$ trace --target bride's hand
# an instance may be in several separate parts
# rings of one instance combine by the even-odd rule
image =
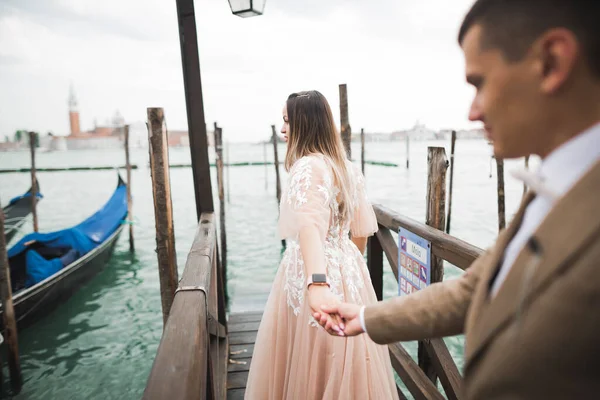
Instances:
[[[311,285],[308,290],[308,297],[309,305],[313,313],[319,313],[327,316],[327,322],[323,326],[329,334],[340,336],[344,336],[343,330],[344,326],[340,316],[336,314],[328,314],[322,311],[321,306],[330,306],[339,304],[339,300],[334,296],[329,287],[323,286]]]

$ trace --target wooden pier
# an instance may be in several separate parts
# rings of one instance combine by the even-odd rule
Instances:
[[[227,373],[227,400],[243,400],[244,396],[247,379],[253,353],[256,336],[262,315],[262,312],[247,312],[241,313],[231,314],[228,321],[230,350],[229,363]]]
[[[224,299],[224,278],[217,248],[216,223],[214,213],[203,213],[186,264],[181,281],[175,294],[163,334],[144,394],[143,399],[243,399],[257,333],[262,312],[234,313],[226,317]],[[374,205],[379,227],[377,234],[369,239],[368,254],[368,266],[378,298],[382,297],[383,255],[387,258],[395,277],[398,278],[398,246],[391,232],[397,232],[401,226],[432,242],[432,254],[464,270],[482,253],[481,249],[434,228],[399,214],[381,205]],[[461,399],[462,378],[442,338],[422,341],[425,352],[419,358],[428,359],[428,365],[435,373],[433,378],[419,366],[422,360],[414,360],[400,343],[389,345],[392,366],[415,399]],[[439,391],[436,383],[438,377],[444,390],[446,398]],[[398,388],[401,400],[407,396]]]

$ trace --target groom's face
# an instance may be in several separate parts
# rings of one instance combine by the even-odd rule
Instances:
[[[482,121],[488,139],[492,141],[495,155],[500,158],[511,158],[520,157],[530,154],[535,146],[532,147],[539,138],[539,128],[536,124],[535,108],[539,101],[539,96],[534,75],[531,69],[531,63],[528,57],[520,61],[507,61],[500,49],[482,45],[482,37],[484,33],[481,25],[476,24],[467,32],[462,43],[465,58],[466,78],[476,91],[469,113],[469,121]]]

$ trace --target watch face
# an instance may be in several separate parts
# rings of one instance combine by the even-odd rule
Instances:
[[[312,278],[313,283],[325,283],[327,282],[325,274],[314,274],[313,273]]]

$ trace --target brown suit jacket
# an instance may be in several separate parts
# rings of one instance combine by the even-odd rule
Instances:
[[[555,205],[533,235],[541,246],[541,259],[526,246],[520,253],[496,296],[490,299],[489,291],[506,247],[520,226],[526,204],[533,196],[527,196],[509,227],[501,233],[495,245],[475,261],[461,278],[435,284],[410,296],[393,298],[365,309],[365,322],[368,334],[375,342],[384,343],[447,336],[465,333],[464,395],[468,399],[577,399],[600,398],[600,162],[598,162]]]

